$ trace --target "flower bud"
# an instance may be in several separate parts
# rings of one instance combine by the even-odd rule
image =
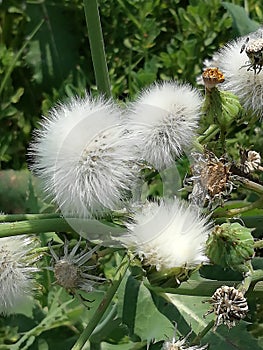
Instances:
[[[214,230],[207,240],[206,245],[206,253],[212,262],[217,264],[225,268],[228,267],[241,272],[246,272],[248,269],[246,265],[245,266],[246,261],[252,258],[254,253],[254,242],[253,237],[251,234],[252,229],[247,228],[242,226],[238,223],[225,223],[220,226],[216,226]]]
[[[190,278],[191,274],[197,270],[198,270],[201,265],[197,265],[199,267],[191,268],[184,266],[176,268],[172,268],[163,270],[161,271],[157,271],[156,268],[152,267],[143,267],[145,268],[147,277],[152,287],[156,287],[165,289],[170,288],[177,288],[179,287],[181,283],[186,281]]]
[[[238,99],[235,95],[230,92],[226,91],[220,91],[215,87],[210,90],[206,89],[205,103],[204,101],[203,111],[206,116],[206,121],[213,124],[217,123],[222,128],[226,129],[238,115],[241,110],[241,106]]]

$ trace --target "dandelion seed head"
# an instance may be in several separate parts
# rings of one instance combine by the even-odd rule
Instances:
[[[176,267],[189,266],[189,267],[198,265],[208,260],[204,253],[204,246],[210,232],[210,228],[205,218],[193,207],[189,206],[177,199],[176,200],[163,202],[159,205],[156,203],[149,203],[143,207],[142,211],[135,215],[135,224],[129,225],[129,234],[122,238],[122,242],[129,248],[135,251],[140,258],[150,265],[155,266],[158,271]]]
[[[108,209],[113,210],[122,207],[126,191],[130,190],[134,176],[131,164],[133,157],[131,150],[131,140],[121,121],[121,112],[112,101],[101,98],[92,99],[89,95],[82,99],[73,99],[69,104],[63,104],[52,109],[48,117],[42,122],[41,129],[36,132],[34,140],[30,148],[30,153],[34,160],[32,170],[43,180],[46,193],[50,195],[58,205],[65,216],[71,215],[83,218],[90,217]]]
[[[258,74],[257,75],[254,69],[255,65],[255,57],[253,60],[252,58],[256,51],[256,47],[263,42],[262,36],[263,30],[259,28],[259,30],[245,37],[241,37],[226,44],[216,55],[219,69],[222,71],[225,77],[225,82],[223,85],[224,89],[228,90],[237,96],[245,109],[253,112],[261,118],[263,114],[262,110],[263,96],[263,75],[257,64],[256,66],[258,70]],[[249,43],[247,49],[243,49],[246,42],[249,37]],[[263,62],[263,45],[261,50],[262,64]]]
[[[156,84],[142,92],[138,99],[130,107],[129,123],[137,146],[137,153],[139,157],[158,169],[162,169],[170,166],[177,157],[179,157],[190,144],[194,136],[198,124],[201,101],[201,97],[197,90],[186,84],[181,84],[173,82],[166,82],[161,84]]]
[[[39,270],[35,265],[36,261],[40,258],[40,255],[31,255],[30,253],[37,244],[37,240],[33,237],[23,235],[11,237],[0,238],[0,300],[1,298],[0,307],[0,313],[6,315],[14,313],[17,306],[24,302],[26,302],[32,294],[34,287],[33,274]]]

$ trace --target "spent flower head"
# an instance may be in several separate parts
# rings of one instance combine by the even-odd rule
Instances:
[[[206,218],[202,217],[199,212],[195,207],[189,206],[184,202],[178,199],[168,201],[163,201],[159,204],[154,202],[145,204],[135,215],[135,224],[128,224],[129,232],[126,236],[122,237],[122,242],[129,248],[138,254],[139,257],[147,264],[155,267],[157,271],[160,271],[177,267],[187,266],[190,267],[196,266],[208,260],[204,253],[205,243],[210,232],[210,228]]]
[[[237,322],[244,318],[247,314],[248,310],[248,305],[245,297],[242,292],[233,287],[226,286],[224,285],[216,290],[212,297],[208,301],[212,306],[210,310],[204,315],[204,317],[211,313],[215,313],[216,317],[214,327],[214,331],[219,325],[224,324],[231,328],[235,326]]]
[[[32,236],[20,235],[22,236],[16,236],[0,238],[0,313],[7,315],[15,312],[17,306],[27,301],[32,294],[35,286],[34,279],[34,273],[38,271],[35,263],[40,259],[41,255],[33,252],[34,248],[37,248],[38,242],[36,238]]]
[[[192,192],[189,197],[191,203],[200,207],[202,207],[206,205],[211,206],[213,202],[222,201],[224,197],[230,194],[233,186],[230,180],[230,165],[223,159],[218,159],[213,153],[206,150],[204,154],[198,153],[192,153],[191,155],[193,158],[193,163],[191,167],[192,175],[186,182],[192,182],[193,184]]]
[[[230,42],[223,47],[216,55],[219,69],[222,71],[225,77],[225,82],[223,85],[225,89],[230,91],[237,96],[245,109],[252,111],[260,117],[262,117],[263,113],[262,105],[263,101],[263,76],[262,72],[263,60],[263,41],[262,36],[263,30],[260,29],[255,32],[251,33],[246,36],[237,38],[237,39]]]
[[[122,208],[126,193],[131,188],[133,180],[133,169],[130,163],[133,157],[131,150],[131,140],[121,121],[121,112],[112,101],[101,98],[92,99],[89,95],[82,99],[73,98],[69,104],[62,104],[52,109],[48,117],[43,120],[41,129],[35,133],[35,139],[30,148],[30,153],[33,157],[34,163],[31,169],[43,180],[46,192],[51,196],[58,205],[65,216],[71,215],[83,218],[89,217],[93,214],[98,215],[105,210]]]
[[[156,83],[141,93],[137,100],[130,106],[129,123],[129,127],[133,134],[137,148],[137,156],[159,170],[171,166],[174,160],[181,155],[192,142],[198,124],[200,108],[202,101],[199,92],[188,84],[181,84],[174,82],[165,82],[160,84]]]
[[[214,68],[206,68],[202,74],[203,81],[206,88],[206,89],[210,90],[219,84],[223,83],[225,79],[223,73],[216,67],[212,67]]]
[[[79,290],[82,290],[86,292],[90,292],[93,290],[93,286],[100,282],[105,281],[105,279],[87,272],[96,269],[97,265],[91,264],[87,264],[92,258],[94,253],[98,250],[99,246],[95,246],[93,249],[89,250],[87,248],[81,251],[80,252],[81,238],[71,251],[69,251],[69,242],[65,239],[64,248],[64,255],[59,257],[54,250],[49,241],[49,247],[51,254],[53,258],[53,267],[49,268],[53,270],[55,279],[57,284],[58,284],[70,292],[74,294]]]
[[[242,171],[246,174],[248,174],[253,172],[259,168],[261,168],[261,157],[260,153],[257,152],[252,150],[241,150],[241,166],[240,164]]]

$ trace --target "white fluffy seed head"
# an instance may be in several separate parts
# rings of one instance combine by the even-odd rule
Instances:
[[[29,237],[22,235],[24,236],[19,236],[0,238],[0,314],[8,315],[16,312],[16,307],[28,300],[28,298],[32,293],[34,284],[33,281],[33,273],[38,271],[37,267],[33,265],[38,260],[39,256],[34,255],[30,256],[30,251],[36,246],[36,241],[33,237]]]
[[[261,37],[262,37],[263,30],[261,28],[260,30],[230,42],[223,47],[216,55],[218,67],[223,72],[225,79],[225,83],[221,85],[225,89],[230,91],[236,95],[245,109],[251,111],[260,117],[263,117],[263,111],[262,107],[263,103],[263,68],[260,72],[258,67],[255,73],[246,51],[246,45],[251,45]],[[261,53],[263,62],[263,49]]]
[[[186,84],[181,84],[174,82],[166,82],[159,84],[156,83],[141,93],[138,99],[130,105],[129,125],[135,139],[137,156],[151,164],[157,169],[163,169],[171,166],[175,158],[179,157],[191,143],[194,136],[198,123],[200,107],[202,102],[201,97],[197,90]]]
[[[107,209],[119,209],[123,204],[123,200],[132,183],[133,177],[131,164],[132,156],[130,142],[130,138],[121,122],[121,112],[112,101],[101,98],[92,99],[89,95],[82,99],[73,99],[69,104],[62,104],[54,108],[42,123],[42,128],[35,135],[35,139],[30,148],[34,161],[32,168],[35,173],[43,179],[46,192],[54,199],[65,216],[72,215],[83,218],[98,214]]]
[[[129,234],[121,238],[124,245],[133,250],[150,265],[155,266],[157,270],[163,270],[178,267],[186,266],[191,267],[209,261],[204,254],[205,243],[211,231],[209,226],[205,218],[201,216],[196,207],[189,206],[184,202],[175,198],[173,201],[164,201],[159,205],[156,203],[148,203],[135,216],[135,220],[136,224],[129,225]]]

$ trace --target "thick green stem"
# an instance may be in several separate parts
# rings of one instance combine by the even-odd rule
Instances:
[[[47,232],[62,231],[74,231],[70,225],[62,218],[58,218],[54,219],[50,219],[30,220],[16,222],[6,223],[0,223],[0,237],[5,237],[17,235],[28,234],[34,234]]]
[[[108,290],[105,296],[98,307],[92,318],[89,322],[86,328],[80,336],[75,344],[72,348],[72,350],[79,350],[88,348],[88,341],[90,336],[96,327],[99,323],[108,307],[112,301],[113,298],[119,286],[122,281],[129,266],[129,259],[127,255],[126,255],[120,265],[115,277],[114,278],[111,286]]]
[[[0,223],[7,222],[12,222],[29,220],[46,219],[50,219],[61,218],[61,214],[55,213],[50,213],[46,214],[1,214],[0,217]]]
[[[110,84],[107,66],[104,45],[99,13],[97,0],[84,0],[84,8],[87,26],[92,58],[95,75],[96,82],[97,86],[99,92],[104,94],[107,98],[111,96]]]

